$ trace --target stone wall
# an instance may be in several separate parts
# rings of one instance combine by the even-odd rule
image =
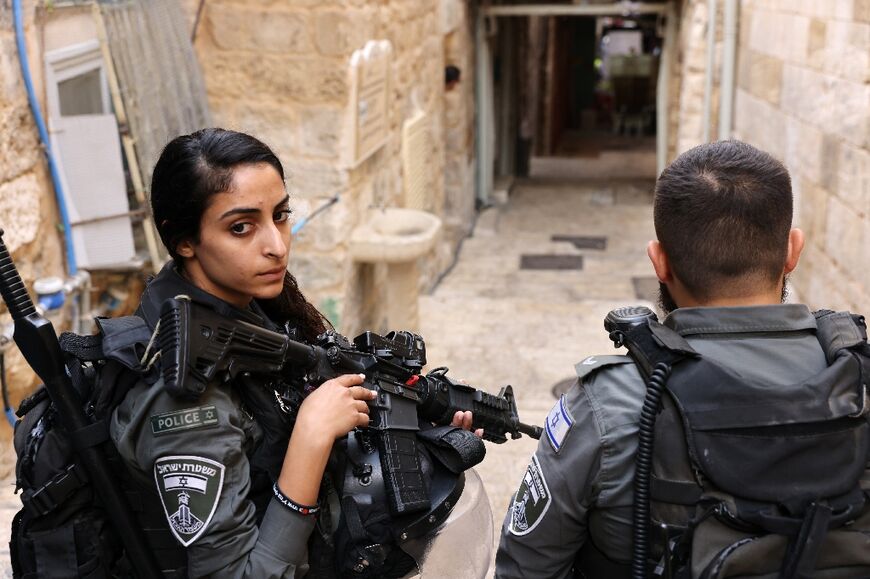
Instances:
[[[403,206],[401,141],[402,123],[419,109],[429,116],[433,147],[426,159],[436,178],[427,204],[446,221],[444,239],[431,256],[422,260],[423,285],[430,284],[451,260],[453,249],[470,224],[473,196],[470,166],[473,116],[471,41],[465,2],[401,0],[295,0],[277,3],[270,0],[212,0],[205,7],[195,47],[203,70],[215,123],[256,135],[274,148],[288,172],[288,187],[304,215],[338,193],[342,201],[307,225],[295,239],[289,265],[307,296],[347,334],[363,327],[383,329],[383,291],[386,281],[384,267],[356,265],[348,255],[348,236],[372,206]],[[350,166],[347,155],[350,109],[349,58],[369,40],[389,40],[393,48],[388,109],[389,136],[382,148],[357,166]],[[446,60],[462,62],[463,82],[449,95],[444,92],[444,68]],[[441,4],[458,8],[459,20],[445,37]]]
[[[64,276],[64,244],[59,229],[60,218],[34,120],[30,111],[18,58],[10,2],[0,5],[0,226],[5,232],[3,239],[15,262],[25,284],[29,287],[36,278],[53,275]],[[39,382],[14,346],[4,352],[11,402],[14,407]],[[34,82],[39,92],[42,74],[40,45],[37,41],[35,2],[27,2],[24,13],[25,32]],[[11,429],[4,421],[0,428],[0,478],[8,476],[14,463],[10,441]],[[0,327],[11,322],[5,305],[0,302]]]
[[[743,0],[740,5],[733,136],[766,150],[785,163],[791,175],[795,198],[795,225],[803,229],[808,237],[802,260],[792,279],[797,298],[812,306],[865,311],[870,300],[870,262],[865,249],[870,243],[870,3],[866,0],[840,0],[829,2],[792,2],[784,0]],[[679,85],[678,97],[670,106],[678,112],[676,137],[672,142],[671,157],[702,141],[702,111],[706,45],[707,0],[686,0],[681,3]],[[721,64],[722,12],[720,0],[711,135],[716,136],[719,74]]]
[[[735,136],[761,146],[785,162],[791,172],[796,204],[796,225],[803,228],[808,238],[802,261],[793,280],[801,299],[813,306],[865,312],[870,304],[870,259],[866,250],[870,241],[870,3],[865,0],[839,0],[835,2],[780,2],[770,1],[742,2],[738,63],[738,85],[735,108]]]

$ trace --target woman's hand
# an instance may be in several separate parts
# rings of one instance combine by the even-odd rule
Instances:
[[[331,449],[336,439],[344,435],[357,426],[367,426],[369,422],[369,411],[366,401],[374,399],[377,394],[361,385],[365,377],[361,374],[349,374],[328,380],[307,396],[300,408],[278,481],[278,487],[285,496],[302,505],[314,505],[317,500],[320,484]]]
[[[302,429],[306,436],[321,436],[331,444],[337,439],[356,427],[369,425],[369,409],[366,401],[373,400],[376,396],[375,392],[359,385],[364,382],[364,374],[347,374],[328,380],[307,396],[300,408],[294,430]]]
[[[471,411],[457,411],[454,416],[450,426],[460,427],[460,428],[471,431],[473,422],[473,415]],[[482,438],[483,434],[483,428],[479,428],[474,430],[474,434]]]

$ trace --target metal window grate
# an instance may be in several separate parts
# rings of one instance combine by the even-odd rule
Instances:
[[[521,256],[520,269],[523,270],[583,270],[583,256],[579,255],[530,255],[526,254]]]
[[[584,249],[605,250],[607,246],[607,237],[576,236],[556,234],[551,236],[551,241],[556,242],[567,242],[572,244],[578,249]]]

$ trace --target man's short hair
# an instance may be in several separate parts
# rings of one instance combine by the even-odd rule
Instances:
[[[781,281],[787,252],[793,205],[790,177],[785,167],[770,155],[744,142],[731,140],[700,145],[682,154],[662,172],[655,187],[654,218],[656,233],[674,274],[696,298],[731,297]]]

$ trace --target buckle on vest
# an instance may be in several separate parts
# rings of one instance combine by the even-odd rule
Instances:
[[[76,464],[72,464],[31,494],[22,494],[23,505],[32,516],[41,517],[51,512],[64,502],[77,490],[88,482],[83,470]]]

